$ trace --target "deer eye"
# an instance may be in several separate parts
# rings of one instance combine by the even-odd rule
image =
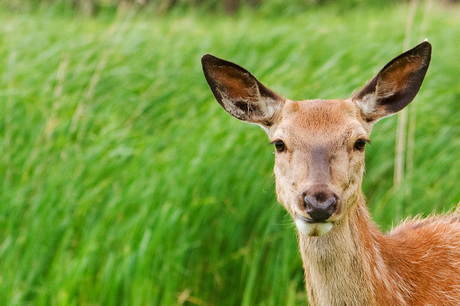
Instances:
[[[284,142],[280,140],[276,140],[275,142],[274,140],[274,145],[277,152],[281,152],[285,150],[286,149],[285,146]]]
[[[354,145],[354,149],[358,150],[359,151],[363,151],[365,147],[366,143],[370,143],[370,141],[366,139],[362,139],[362,138],[356,141]]]

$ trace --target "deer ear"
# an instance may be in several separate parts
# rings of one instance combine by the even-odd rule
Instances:
[[[266,87],[261,83],[249,72],[243,68],[235,64],[207,54],[202,57],[202,62],[204,74],[209,85],[215,97],[222,107],[231,115],[238,119],[245,121],[262,125],[264,127],[268,127],[274,124],[280,113],[284,103],[284,99]]]
[[[428,68],[431,57],[431,44],[425,41],[412,49],[398,56],[392,60],[370,81],[358,92],[351,97],[358,105],[361,109],[362,115],[365,120],[369,122],[374,122],[382,118],[393,114],[399,111],[408,105],[414,98],[420,88]]]

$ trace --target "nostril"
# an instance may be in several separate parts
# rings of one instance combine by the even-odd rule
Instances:
[[[308,196],[304,196],[304,207],[307,211],[313,208],[314,203],[316,202],[312,197]]]
[[[334,197],[329,199],[324,203],[324,207],[329,208],[335,208],[337,205],[337,199]]]
[[[331,214],[332,215],[335,211],[337,207],[337,200],[334,196],[333,198],[328,199],[324,204],[325,209],[328,210]]]

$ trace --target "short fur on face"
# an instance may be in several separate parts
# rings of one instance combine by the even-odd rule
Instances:
[[[335,223],[348,212],[355,201],[355,196],[361,185],[364,168],[364,151],[358,151],[353,148],[357,139],[368,139],[372,126],[358,115],[360,111],[358,105],[350,100],[307,100],[298,102],[286,101],[285,111],[282,115],[283,121],[267,130],[271,141],[282,140],[285,144],[286,148],[284,152],[277,152],[275,159],[275,166],[276,188],[279,201],[283,204],[293,217],[299,214],[304,214],[303,210],[302,193],[316,186],[330,189],[339,198],[337,211],[329,220]],[[291,108],[295,108],[294,113]]]

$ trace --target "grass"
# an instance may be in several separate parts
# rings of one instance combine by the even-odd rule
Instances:
[[[87,19],[57,15],[51,11],[32,13],[0,13],[3,25],[0,31],[0,124],[1,172],[0,215],[0,300],[2,305],[116,305],[171,305],[183,303],[203,305],[305,304],[303,273],[292,223],[276,200],[272,173],[273,151],[261,129],[241,123],[227,115],[213,99],[202,75],[200,64],[201,54],[210,53],[240,63],[271,88],[293,99],[316,98],[344,98],[370,78],[390,59],[402,51],[408,6],[346,10],[330,6],[295,14],[287,18],[244,12],[235,17],[209,16],[198,13],[154,18],[133,15]],[[416,11],[411,40],[412,46],[428,36],[434,47],[432,63],[421,91],[412,108],[416,114],[414,170],[407,175],[402,189],[392,189],[396,118],[385,119],[376,125],[367,154],[367,169],[364,189],[375,221],[385,229],[407,215],[449,210],[459,201],[460,94],[457,80],[460,66],[455,42],[460,35],[459,8],[436,6],[426,14],[422,6]]]

